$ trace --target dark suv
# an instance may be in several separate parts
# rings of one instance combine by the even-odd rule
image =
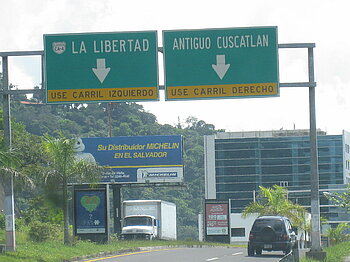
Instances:
[[[296,229],[292,228],[291,223],[288,218],[280,216],[260,216],[255,220],[249,235],[248,250],[248,256],[261,255],[263,250],[270,251],[282,251],[286,254],[290,252],[295,245],[297,245]]]

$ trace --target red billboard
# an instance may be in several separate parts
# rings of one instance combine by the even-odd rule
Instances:
[[[206,208],[205,206],[206,214],[206,231],[207,235],[228,235],[229,233],[228,228],[229,230],[229,225],[228,220],[229,216],[228,207],[228,203],[206,203]]]

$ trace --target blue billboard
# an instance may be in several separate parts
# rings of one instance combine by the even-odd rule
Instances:
[[[102,178],[102,183],[151,183],[174,182],[183,182],[183,157],[182,153],[183,149],[182,140],[182,136],[123,136],[120,137],[82,138],[77,140],[75,149],[77,153],[77,158],[95,162],[106,168]]]
[[[75,210],[75,214],[74,218],[75,222],[75,235],[84,234],[107,234],[107,215],[106,194],[106,190],[102,189],[98,189],[94,190],[90,189],[88,190],[75,190],[74,202]]]

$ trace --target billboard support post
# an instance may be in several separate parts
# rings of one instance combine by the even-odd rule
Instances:
[[[113,201],[114,225],[114,233],[120,234],[121,232],[121,201],[122,203],[121,196],[121,189],[120,185],[114,184],[112,185],[113,193]]]

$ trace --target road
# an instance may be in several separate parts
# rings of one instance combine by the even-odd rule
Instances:
[[[201,248],[172,248],[156,249],[131,253],[117,255],[96,259],[86,260],[86,262],[93,262],[97,261],[110,262],[137,262],[141,261],[150,262],[215,262],[250,262],[254,261],[259,262],[278,262],[283,256],[283,252],[263,252],[262,256],[249,257],[248,258],[246,248],[203,247]]]

